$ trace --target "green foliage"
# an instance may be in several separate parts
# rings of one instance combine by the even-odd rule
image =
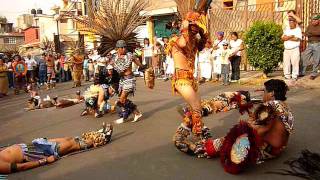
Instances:
[[[283,42],[281,38],[283,32],[281,26],[276,24],[272,22],[259,21],[254,23],[246,33],[244,41],[247,46],[247,55],[249,63],[254,67],[264,72],[266,75],[272,72],[276,68],[278,67],[279,63],[283,58]]]

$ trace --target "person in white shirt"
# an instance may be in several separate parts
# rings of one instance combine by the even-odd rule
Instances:
[[[37,64],[37,62],[32,58],[30,54],[28,54],[26,60],[25,58],[25,62],[27,66],[27,82],[29,83],[34,82],[35,72],[34,72],[36,68]]]
[[[203,50],[199,52],[199,58],[200,72],[200,76],[203,82],[204,81],[209,81],[211,79],[212,71],[212,65],[211,61],[212,57],[212,50],[211,45],[212,45],[210,41],[207,41]]]
[[[229,81],[230,66],[230,62],[229,58],[232,53],[230,49],[228,49],[228,42],[225,42],[221,45],[223,45],[223,48],[217,50],[219,54],[218,58],[221,63],[221,72],[223,83],[223,85],[228,85],[230,84]]]
[[[213,73],[212,77],[216,77],[216,79],[218,82],[221,74],[221,66],[220,55],[222,54],[218,53],[218,51],[223,49],[223,44],[228,42],[224,38],[224,32],[220,32],[222,31],[216,33],[217,37],[217,38],[214,42],[213,46],[213,50],[215,50],[214,55],[212,66],[213,66]]]
[[[152,63],[152,59],[153,51],[152,45],[150,45],[150,42],[148,38],[145,38],[144,40],[143,55],[143,59],[142,64],[147,66],[148,68],[151,67]]]
[[[239,80],[240,78],[240,71],[241,55],[241,51],[244,49],[243,42],[240,38],[239,40],[238,33],[236,32],[231,32],[231,39],[229,44],[232,52],[230,59],[231,65],[232,67],[231,82],[235,82]]]
[[[284,41],[284,46],[283,63],[283,67],[284,75],[286,79],[290,79],[297,80],[299,73],[300,50],[299,48],[300,46],[300,41],[302,38],[302,33],[301,28],[297,26],[297,22],[294,18],[290,18],[289,21],[289,28],[287,28],[284,32],[282,36],[282,40]],[[292,67],[292,73],[291,70],[291,65]]]

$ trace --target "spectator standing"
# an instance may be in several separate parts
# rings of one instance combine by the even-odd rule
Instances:
[[[148,38],[145,38],[144,40],[143,55],[143,59],[142,63],[143,65],[147,65],[147,67],[151,67],[152,59],[152,53],[153,55],[152,49],[152,45],[151,47],[150,42]]]
[[[300,42],[302,38],[302,32],[295,19],[290,17],[289,22],[289,28],[287,28],[284,32],[282,36],[282,40],[284,41],[284,46],[283,63],[283,67],[284,75],[286,79],[290,79],[297,80],[299,73],[300,50]],[[291,69],[291,65],[292,67],[292,72]]]
[[[222,45],[223,45],[223,48],[217,50],[219,54],[218,58],[221,63],[221,72],[223,83],[223,85],[228,85],[230,84],[229,80],[230,66],[230,62],[229,58],[232,53],[230,49],[228,49],[228,42],[224,41]]]
[[[85,81],[89,81],[89,66],[88,68],[89,59],[88,55],[85,55],[85,57],[83,63],[83,73]]]
[[[214,54],[213,62],[212,63],[213,71],[212,77],[213,77],[217,78],[214,80],[218,81],[220,81],[219,80],[221,73],[221,63],[220,59],[222,59],[219,57],[221,54],[217,52],[222,52],[217,50],[223,50],[223,44],[228,42],[224,39],[224,32],[220,32],[222,31],[216,33],[217,37],[217,38],[214,42],[213,50],[216,51],[212,54]]]
[[[27,92],[26,81],[27,66],[23,60],[22,59],[20,55],[15,55],[14,58],[14,60],[12,64],[14,75],[15,79],[14,80],[15,94],[19,94],[20,92],[20,90],[24,89],[25,91],[26,92]]]
[[[205,48],[200,52],[199,53],[199,61],[200,73],[200,77],[202,81],[209,81],[211,79],[212,71],[212,53],[212,49],[211,47],[212,45],[210,41],[207,41],[205,45]]]
[[[31,83],[34,82],[35,74],[34,70],[36,69],[37,63],[34,58],[32,58],[30,54],[28,54],[26,60],[25,58],[25,63],[27,66],[27,83]]]
[[[307,27],[306,31],[306,35],[308,38],[308,45],[306,49],[302,54],[303,66],[303,70],[302,74],[304,75],[306,71],[307,66],[311,64],[313,66],[312,68],[312,72],[310,78],[312,80],[313,80],[318,76],[318,72],[320,60],[320,14],[313,16],[311,24]]]
[[[231,39],[229,44],[232,52],[230,59],[231,65],[232,67],[231,82],[237,82],[240,78],[240,71],[241,55],[241,51],[244,49],[243,42],[239,37],[237,32],[231,32]]]
[[[47,71],[47,65],[45,59],[45,54],[43,54],[39,60],[38,62],[39,72],[38,71],[39,75],[39,80],[40,86],[44,85],[46,81]]]
[[[0,97],[6,96],[7,95],[9,86],[7,73],[8,69],[6,64],[4,62],[4,58],[3,60],[1,56],[0,58]]]
[[[91,81],[93,80],[94,72],[94,64],[92,60],[93,59],[89,59],[88,64],[89,78],[90,82]]]
[[[9,82],[9,88],[13,88],[14,86],[14,76],[12,64],[12,59],[9,59],[7,63],[7,67],[8,69],[7,74]]]
[[[160,67],[161,51],[161,44],[158,42],[156,42],[156,45],[152,47],[152,67],[156,77],[159,77],[160,73]]]

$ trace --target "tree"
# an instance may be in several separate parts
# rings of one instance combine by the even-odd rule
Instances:
[[[281,38],[283,32],[281,26],[274,23],[274,22],[263,21],[259,21],[254,23],[246,33],[244,40],[247,46],[247,55],[249,63],[254,67],[262,71],[266,75],[274,71],[274,69],[278,67],[279,63],[283,60],[283,42]]]

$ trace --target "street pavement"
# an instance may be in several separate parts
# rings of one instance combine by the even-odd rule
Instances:
[[[297,157],[301,150],[306,149],[316,152],[320,150],[319,133],[320,125],[319,120],[320,90],[316,88],[291,88],[288,94],[288,103],[291,107],[295,116],[295,132],[291,137],[287,149],[280,158],[274,159],[252,168],[239,175],[232,175],[225,173],[218,159],[199,159],[180,152],[173,146],[172,137],[182,119],[176,111],[176,105],[183,103],[180,96],[172,94],[170,81],[157,80],[155,90],[150,90],[145,87],[143,81],[139,77],[137,90],[135,96],[130,98],[135,102],[143,113],[143,117],[141,121],[134,123],[130,122],[114,126],[114,135],[111,143],[100,148],[66,157],[50,165],[37,168],[30,170],[9,175],[7,179],[26,179],[30,180],[43,179],[47,180],[66,179],[110,179],[114,180],[175,179],[179,180],[198,179],[223,179],[227,180],[236,179],[257,180],[255,179],[272,180],[297,179],[296,177],[276,175],[268,172],[288,167],[282,163],[292,157]],[[24,142],[29,142],[36,137],[46,137],[51,138],[71,136],[79,136],[83,132],[100,128],[102,122],[112,123],[117,118],[116,114],[106,114],[103,118],[96,119],[90,116],[79,117],[84,105],[80,104],[63,109],[52,108],[27,112],[23,111],[28,97],[25,93],[0,99],[0,144],[5,145]],[[240,119],[237,111],[217,114],[204,118],[204,122],[211,130],[213,137],[223,136]],[[252,90],[258,87],[235,84],[228,86],[222,86],[217,83],[209,82],[200,86],[200,96],[205,97],[211,97],[225,91],[244,90]],[[72,97],[78,89],[84,90],[89,84],[79,88],[71,88],[71,83],[58,84],[55,90],[41,92],[42,97],[47,94],[68,97]]]

